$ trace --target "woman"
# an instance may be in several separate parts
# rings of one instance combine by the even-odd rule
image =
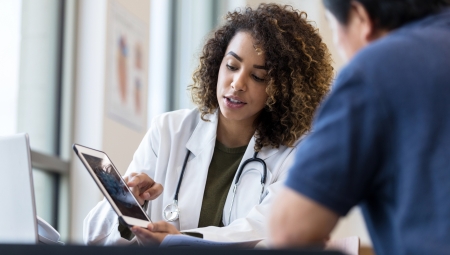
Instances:
[[[315,110],[329,89],[333,73],[330,56],[317,31],[306,21],[306,14],[290,7],[273,4],[263,4],[254,10],[248,8],[228,14],[224,25],[219,28],[204,46],[199,66],[193,76],[194,83],[190,88],[193,101],[198,107],[193,110],[182,110],[166,113],[153,119],[151,127],[136,152],[126,175],[128,183],[140,203],[146,207],[147,212],[154,223],[146,229],[132,228],[132,234],[127,228],[120,226],[116,215],[106,200],[101,201],[89,214],[84,223],[84,238],[88,244],[127,244],[136,240],[134,234],[141,243],[160,243],[167,234],[189,233],[209,240],[226,241],[240,241],[264,239],[266,230],[266,218],[274,197],[281,186],[293,158],[295,147],[299,140],[309,129]],[[255,156],[266,164],[266,172],[263,168],[263,163],[255,161],[245,165],[242,172],[237,171],[244,161]]]

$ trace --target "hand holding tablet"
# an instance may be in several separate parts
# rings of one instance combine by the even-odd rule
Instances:
[[[137,226],[146,228],[151,221],[148,216],[144,211],[141,206],[146,199],[146,191],[150,197],[159,196],[162,191],[162,186],[159,188],[151,178],[146,175],[148,179],[143,176],[137,177],[135,181],[130,179],[136,186],[133,187],[134,192],[139,196],[134,195],[109,158],[104,152],[96,150],[76,144],[74,144],[73,149],[84,165],[118,216],[120,221],[127,226]],[[142,203],[137,202],[137,196]],[[139,174],[135,174],[132,178]],[[138,181],[140,177],[142,180]]]

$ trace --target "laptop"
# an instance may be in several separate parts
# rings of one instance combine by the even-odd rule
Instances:
[[[27,134],[18,134],[9,136],[0,136],[0,174],[2,182],[0,185],[0,243],[19,244],[34,244],[38,243],[38,232],[33,181],[30,153],[29,139]]]

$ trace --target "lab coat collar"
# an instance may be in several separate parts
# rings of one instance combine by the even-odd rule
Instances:
[[[254,154],[255,138],[255,136],[253,136],[249,143],[242,159],[239,165],[239,169],[243,163],[248,159],[253,158]],[[272,156],[276,154],[279,150],[278,148],[268,147],[263,147],[258,154],[257,157],[265,161],[267,159]],[[268,167],[267,169],[269,176],[272,170]],[[234,178],[235,180],[236,176],[236,174]]]
[[[192,229],[197,227],[200,215],[202,200],[206,183],[209,166],[214,151],[217,129],[217,124],[218,120],[217,111],[215,113],[206,116],[209,121],[204,121],[200,119],[191,136],[186,144],[186,148],[192,153],[186,167],[186,168],[179,194],[179,207],[181,212],[179,220],[180,230]]]
[[[217,132],[218,116],[218,110],[214,114],[210,114],[205,117],[210,121],[204,121],[200,119],[196,127],[188,141],[185,147],[195,156],[197,156],[205,149],[209,151],[212,148],[209,148],[210,145],[215,146],[215,141]]]
[[[211,148],[208,147],[208,145],[215,145],[215,140],[217,135],[218,115],[218,110],[214,113],[207,116],[210,121],[208,122],[200,120],[191,136],[186,144],[186,148],[193,154],[197,156],[205,149],[209,151]],[[258,157],[264,160],[268,158],[278,152],[278,148],[267,146],[262,148],[260,152],[258,153]],[[253,157],[254,152],[255,140],[255,134],[250,141],[246,151],[244,155],[244,159],[246,158]]]
[[[268,146],[264,147],[263,147],[258,154],[257,157],[262,159],[264,160],[277,153],[279,149],[278,148],[270,147],[266,147]],[[254,153],[255,139],[255,135],[254,135],[251,140],[247,149],[247,151],[252,152],[251,156],[252,158]]]

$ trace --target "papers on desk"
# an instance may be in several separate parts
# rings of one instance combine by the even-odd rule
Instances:
[[[181,247],[219,247],[234,248],[249,249],[254,248],[257,243],[262,240],[247,241],[243,242],[220,242],[210,241],[186,235],[167,235],[161,243],[159,247],[174,247],[172,248]]]

